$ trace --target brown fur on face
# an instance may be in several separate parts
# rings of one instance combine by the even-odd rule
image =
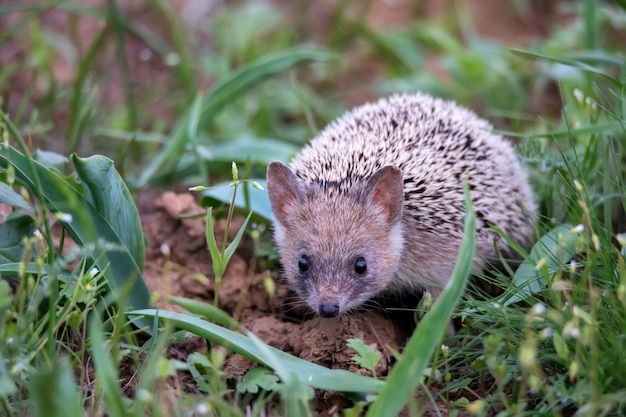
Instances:
[[[361,186],[355,186],[353,190],[332,196],[323,190],[324,185],[306,184],[296,178],[292,171],[282,163],[274,162],[268,168],[268,192],[276,218],[275,231],[287,281],[315,312],[319,312],[322,305],[336,305],[338,315],[360,305],[386,288],[393,279],[402,253],[402,178],[399,169],[392,167],[383,167]],[[300,271],[299,259],[305,255],[311,261],[307,271]],[[362,273],[355,272],[355,264],[360,257],[365,260],[366,270]]]

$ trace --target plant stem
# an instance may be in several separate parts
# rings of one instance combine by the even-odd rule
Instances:
[[[228,212],[227,219],[226,227],[225,231],[221,251],[222,256],[225,251],[227,246],[230,227],[234,211],[236,197],[238,185],[239,185],[239,181],[234,181],[233,186],[234,188],[231,201]]]

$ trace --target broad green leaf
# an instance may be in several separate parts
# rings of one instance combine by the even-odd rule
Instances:
[[[72,154],[71,159],[82,182],[87,200],[107,219],[112,228],[116,231],[128,252],[134,259],[139,269],[143,271],[144,255],[145,250],[144,243],[144,237],[138,212],[131,194],[126,185],[114,167],[113,161],[106,157],[98,155],[87,158],[81,158]]]
[[[61,171],[62,169],[69,161],[67,157],[58,153],[39,149],[33,153],[33,158],[45,166],[51,168]]]
[[[8,217],[5,223],[0,224],[0,264],[18,262],[22,259],[24,248],[23,241],[24,237],[32,237],[35,229],[34,219],[25,214],[15,214]]]
[[[0,167],[5,168],[10,164],[14,166],[18,181],[34,194],[36,188],[33,175],[37,175],[41,184],[41,192],[51,212],[64,215],[69,220],[61,223],[75,242],[82,247],[90,248],[94,262],[100,271],[104,271],[104,275],[117,301],[124,308],[133,309],[150,307],[150,296],[143,280],[142,273],[135,259],[107,218],[58,173],[27,157],[8,145],[0,144]],[[104,201],[108,197],[100,196]],[[30,171],[32,166],[36,172]],[[150,324],[143,322],[141,326]]]
[[[299,65],[317,61],[327,61],[333,56],[324,52],[305,50],[289,50],[278,54],[264,57],[245,66],[217,85],[207,94],[202,103],[202,110],[200,115],[199,128],[204,129],[222,109],[254,87],[262,83],[269,78]],[[189,125],[193,110],[193,105],[174,130],[164,149],[155,157],[153,161],[143,172],[138,181],[137,186],[142,187],[149,183],[152,177],[160,171],[171,168],[179,159],[189,141]]]
[[[528,258],[524,260],[515,273],[511,287],[501,296],[502,304],[507,306],[520,301],[529,299],[545,290],[549,284],[542,269],[538,270],[537,266],[539,262],[544,263],[550,276],[569,261],[575,254],[578,234],[574,232],[572,224],[564,224],[556,227],[544,235],[533,247]]]
[[[30,376],[30,398],[34,406],[34,413],[35,417],[59,417],[78,416],[83,415],[82,404],[80,392],[74,380],[74,372],[69,362],[65,360],[53,365],[52,369],[45,371],[39,371]]]
[[[248,162],[265,166],[275,160],[288,161],[299,151],[300,147],[298,146],[274,139],[256,137],[249,135],[243,135],[223,143],[214,144],[208,147],[212,161],[245,163]]]
[[[269,224],[273,219],[273,215],[266,189],[266,181],[259,179],[251,179],[240,186],[235,199],[236,212],[244,214],[252,210],[252,218],[256,221],[262,221]],[[201,193],[201,204],[204,206],[215,206],[221,203],[230,205],[232,201],[232,187],[228,187],[230,183],[225,182],[217,185]],[[251,186],[251,181],[257,182],[263,189],[263,191]],[[247,187],[249,205],[247,205],[244,187]]]
[[[476,217],[472,207],[467,184],[465,184],[465,218],[464,235],[459,250],[459,255],[450,280],[432,309],[425,314],[404,349],[401,357],[391,370],[385,384],[380,390],[377,398],[368,410],[366,416],[396,416],[410,399],[414,397],[415,390],[420,383],[425,370],[435,349],[440,342],[444,331],[448,328],[453,312],[465,289],[468,277],[471,271],[476,245]]]
[[[144,309],[127,313],[132,317],[156,317],[169,323],[180,329],[185,330],[223,346],[266,367],[276,370],[274,366],[270,363],[271,359],[263,352],[267,349],[274,357],[279,359],[282,367],[286,369],[300,381],[308,386],[321,389],[343,392],[353,392],[358,393],[378,391],[383,383],[382,381],[349,372],[342,370],[332,370],[298,358],[270,346],[264,345],[266,349],[262,349],[249,337],[224,328],[197,317],[187,314],[168,311],[151,309]]]
[[[27,210],[30,208],[28,202],[21,196],[17,193],[8,185],[0,181],[0,203],[8,204],[9,205]]]

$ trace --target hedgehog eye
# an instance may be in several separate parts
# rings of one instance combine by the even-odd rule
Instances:
[[[311,262],[310,261],[309,257],[306,255],[302,255],[299,260],[298,263],[299,270],[302,272],[306,272],[310,267]]]
[[[365,273],[367,268],[366,262],[364,258],[362,257],[358,257],[360,258],[357,258],[354,265],[354,269],[357,274],[361,275]]]

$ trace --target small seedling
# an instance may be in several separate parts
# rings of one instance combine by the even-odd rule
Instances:
[[[375,369],[377,365],[381,358],[381,354],[376,349],[369,345],[366,345],[361,339],[352,338],[347,340],[347,345],[358,353],[352,357],[352,360],[356,362],[360,366],[365,369],[371,372],[374,377],[376,377]]]
[[[257,366],[257,367],[250,369],[244,376],[241,382],[237,383],[237,391],[241,393],[248,393],[257,394],[260,388],[267,391],[273,391],[278,385],[279,378],[265,367]]]
[[[238,171],[236,163],[232,162],[232,173],[233,181],[230,185],[233,189],[232,201],[229,207],[226,223],[226,227],[222,244],[221,249],[218,247],[214,231],[212,215],[212,208],[208,207],[206,221],[206,242],[209,249],[212,262],[215,279],[215,288],[214,305],[219,306],[219,290],[221,285],[221,281],[227,266],[231,258],[239,244],[253,212],[248,215],[232,242],[228,244],[228,237],[234,211],[237,189],[241,182],[238,177]],[[207,189],[206,187],[194,187],[189,190],[195,191],[199,191]],[[256,186],[254,182],[252,186]]]

